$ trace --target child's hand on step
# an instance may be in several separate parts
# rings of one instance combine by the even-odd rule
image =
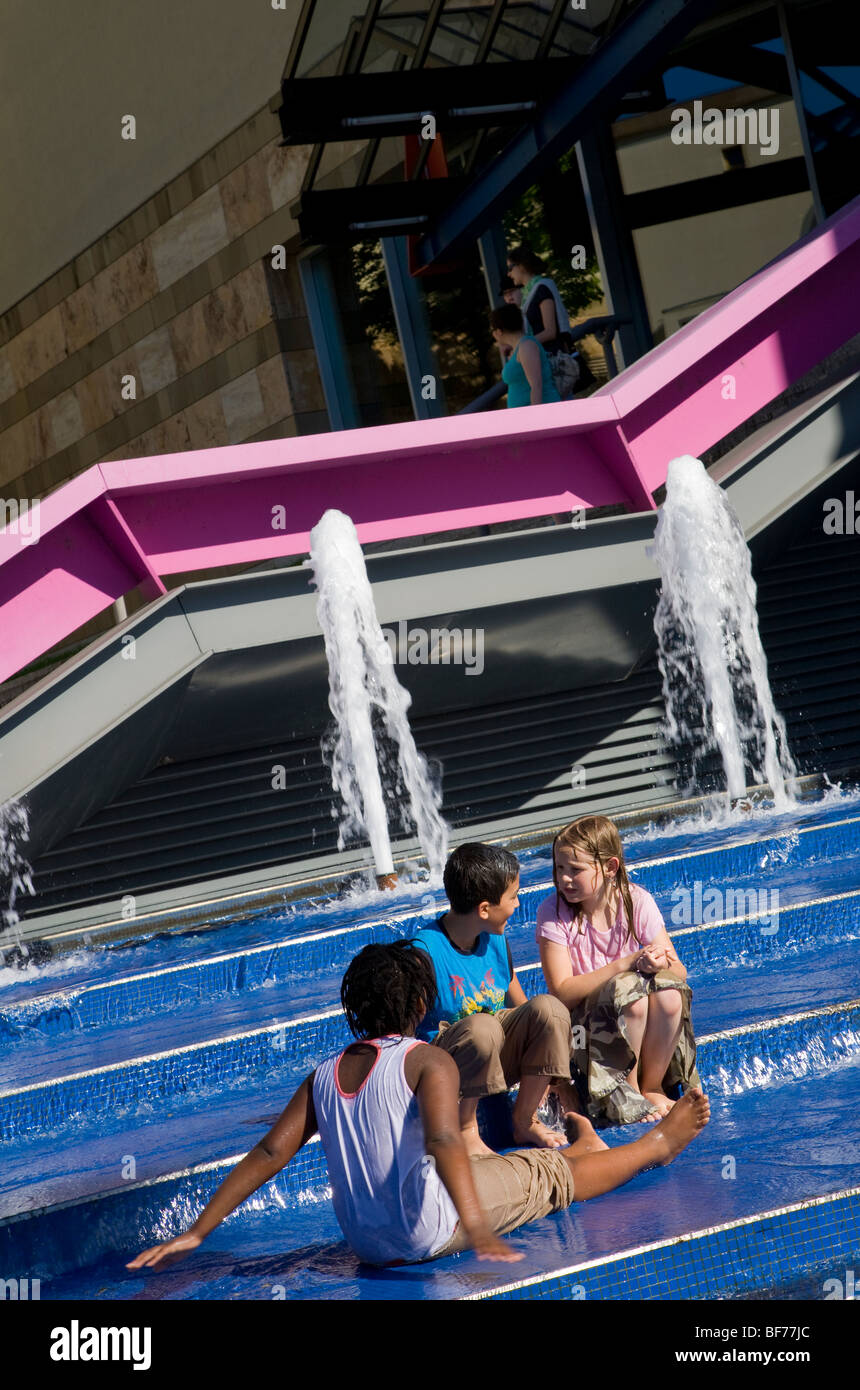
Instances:
[[[523,1259],[523,1255],[493,1233],[488,1231],[484,1234],[473,1238],[471,1242],[472,1249],[479,1259],[489,1259],[509,1263],[518,1262]]]
[[[165,1268],[199,1247],[203,1238],[190,1232],[186,1233],[144,1251],[126,1265],[128,1269],[155,1268]]]

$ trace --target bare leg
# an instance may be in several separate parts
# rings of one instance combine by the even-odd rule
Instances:
[[[565,1116],[565,1127],[569,1145],[565,1153],[565,1157],[572,1157],[584,1153],[592,1153],[607,1149],[609,1146],[598,1136],[591,1123],[586,1117],[569,1111]]]
[[[479,1097],[505,1089],[505,1079],[499,1060],[505,1037],[501,1024],[494,1015],[476,1014],[453,1025],[441,1034],[436,1044],[452,1056],[459,1070],[461,1089],[470,1094],[461,1094],[459,1112],[461,1135],[469,1157],[492,1155],[494,1151],[487,1146],[480,1137],[476,1115]]]
[[[480,1137],[477,1121],[477,1108],[479,1097],[461,1097],[459,1105],[459,1117],[461,1134],[467,1153],[470,1157],[493,1155],[495,1151],[488,1147]]]
[[[695,1138],[709,1121],[709,1101],[699,1089],[691,1089],[677,1103],[668,1115],[640,1138],[628,1144],[596,1153],[574,1153],[567,1149],[564,1153],[574,1179],[576,1200],[586,1200],[604,1194],[621,1186],[646,1168],[668,1164]]]
[[[518,1093],[513,1112],[513,1135],[515,1144],[524,1146],[528,1145],[544,1148],[560,1148],[566,1145],[565,1136],[548,1128],[537,1120],[536,1113],[548,1090],[548,1079],[543,1075],[524,1075],[520,1080]]]
[[[640,1090],[638,1073],[639,1069],[639,1061],[648,1023],[649,1011],[649,1001],[647,996],[636,1000],[622,1011],[625,1017],[628,1040],[637,1060],[627,1077],[628,1085],[639,1094]],[[655,1110],[643,1117],[644,1122],[655,1122],[660,1116]]]
[[[663,1092],[662,1081],[671,1060],[681,1032],[683,1000],[679,991],[673,989],[653,993],[648,996],[648,1011],[645,1032],[640,1054],[641,1088],[643,1095],[664,1114],[675,1104]]]

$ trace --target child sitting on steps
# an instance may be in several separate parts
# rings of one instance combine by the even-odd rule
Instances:
[[[362,1260],[378,1265],[412,1263],[472,1248],[479,1258],[513,1262],[523,1257],[498,1238],[526,1222],[614,1189],[647,1168],[671,1162],[708,1122],[710,1105],[699,1090],[690,1091],[665,1119],[635,1142],[607,1149],[584,1117],[576,1117],[578,1141],[566,1149],[531,1149],[469,1161],[461,1136],[457,1105],[459,1081],[456,1065],[443,1049],[420,1044],[413,1036],[435,995],[436,983],[429,957],[406,940],[389,945],[369,945],[350,963],[340,993],[349,1026],[358,1041],[324,1062],[304,1080],[273,1128],[230,1173],[188,1231],[142,1252],[127,1267],[157,1269],[196,1249],[220,1222],[260,1187],[274,1177],[319,1129],[328,1166],[335,1212],[348,1243]]]
[[[566,1138],[538,1122],[536,1114],[551,1083],[566,1082],[561,1104],[579,1109],[570,1086],[570,1020],[567,1006],[546,993],[527,999],[514,971],[504,926],[518,906],[519,864],[514,855],[501,847],[469,842],[451,853],[444,869],[444,883],[451,909],[415,935],[415,943],[430,956],[436,979],[436,993],[416,1035],[448,1052],[456,1061],[460,1076],[460,1125],[468,1153],[474,1157],[494,1152],[479,1137],[476,1113],[480,1097],[505,1093],[519,1082],[513,1113],[513,1143],[541,1147],[563,1147]]]
[[[666,1088],[700,1086],[690,1014],[691,991],[655,900],[643,887],[629,882],[617,827],[605,816],[591,815],[572,822],[556,838],[553,848],[553,875],[556,888],[537,908],[537,936],[543,973],[552,994],[570,1010],[573,1027],[573,1061],[587,1088],[587,1113],[591,1119],[617,1124],[657,1120],[673,1106]]]

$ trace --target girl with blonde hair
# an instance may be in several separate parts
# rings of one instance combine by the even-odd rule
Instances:
[[[674,949],[656,902],[644,888],[629,881],[617,826],[607,817],[591,814],[573,822],[557,835],[552,849],[555,890],[538,906],[537,935],[543,971],[550,992],[570,1009],[573,1027],[572,1061],[586,1090],[588,1118],[614,1124],[660,1119],[675,1104],[667,1092],[678,1084],[684,1089],[700,1085],[690,1014],[691,993],[683,966]]]

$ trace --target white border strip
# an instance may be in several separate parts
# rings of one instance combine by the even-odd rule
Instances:
[[[0,1102],[32,1092],[46,1090],[51,1087],[161,1060],[167,1057],[190,1054],[204,1048],[216,1046],[243,1039],[281,1033],[285,1029],[292,1028],[343,1015],[340,1006],[325,1011],[257,1028],[204,1040],[159,1052],[126,1059],[95,1068],[48,1079],[23,1087],[0,1092]],[[697,1044],[711,1043],[719,1039],[760,1032],[787,1024],[853,1009],[860,1009],[860,998],[858,998],[749,1024],[698,1038]]]
[[[122,976],[91,984],[62,985],[3,1004],[0,995],[0,1013],[6,1014],[18,1009],[25,1010],[39,1001],[74,1001],[96,992],[141,981],[156,979],[183,971],[192,972],[198,968],[305,944],[407,921],[422,914],[406,912],[396,916],[352,923],[347,926],[290,937],[248,948],[202,956],[198,959]],[[671,934],[675,938],[743,923],[753,923],[759,920],[853,898],[860,899],[860,887],[832,895],[786,904],[769,912],[748,914],[674,929]],[[517,966],[521,973],[541,968],[539,962]],[[542,891],[540,886],[534,889],[526,888],[523,892]]]

